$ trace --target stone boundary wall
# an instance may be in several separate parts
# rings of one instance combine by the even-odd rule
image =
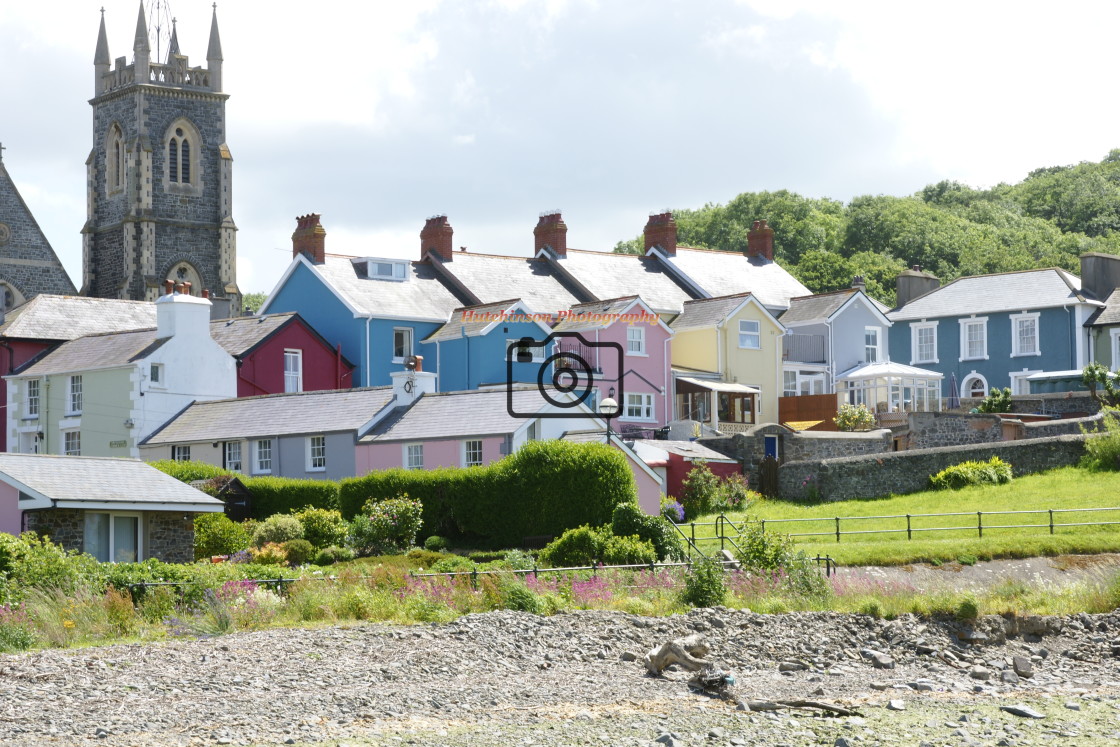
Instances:
[[[1062,415],[1069,413],[1097,413],[1100,409],[1100,404],[1086,392],[1057,392],[1041,394],[1021,395],[1012,395],[1012,413],[1032,413],[1043,412]],[[961,406],[958,412],[962,410],[966,412],[983,401],[979,398],[961,398]]]
[[[788,500],[819,498],[832,501],[910,493],[927,489],[929,477],[947,467],[969,460],[986,460],[996,455],[1011,464],[1016,476],[1077,464],[1084,452],[1085,435],[1078,434],[997,443],[923,449],[862,456],[784,463],[779,470],[779,496]]]
[[[908,415],[909,425],[908,443],[910,450],[998,442],[1003,440],[1003,421],[999,416],[992,414],[965,414],[942,412],[913,412]]]
[[[1099,412],[1086,417],[1031,423],[1023,423],[1020,427],[1019,439],[1028,439],[1043,438],[1064,435],[1077,435],[1082,433],[1082,427],[1091,432],[1100,431],[1103,415]]]

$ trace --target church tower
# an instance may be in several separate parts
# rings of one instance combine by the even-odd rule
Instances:
[[[236,283],[236,228],[232,216],[232,159],[226,141],[225,103],[229,95],[222,91],[222,54],[215,7],[210,32],[206,66],[189,67],[187,56],[180,54],[177,33],[173,29],[165,60],[153,59],[144,5],[141,0],[130,65],[123,56],[111,62],[103,12],[96,46],[93,109],[93,147],[87,162],[87,222],[83,229],[83,294],[97,297],[155,301],[165,280],[190,281],[194,294],[209,289],[214,296],[229,298],[232,310],[240,309],[241,295]]]

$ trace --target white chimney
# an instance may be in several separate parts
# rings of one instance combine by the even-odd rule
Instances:
[[[157,339],[176,336],[195,339],[210,338],[210,312],[212,304],[209,300],[189,295],[189,287],[175,286],[175,289],[160,297],[156,302],[157,328]],[[187,292],[178,292],[183,289]]]
[[[434,394],[436,387],[436,376],[435,372],[411,371],[406,371],[391,372],[394,400],[394,406],[402,406],[409,405],[423,394]]]

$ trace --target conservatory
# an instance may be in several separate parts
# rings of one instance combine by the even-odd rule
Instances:
[[[941,373],[892,362],[864,363],[838,376],[837,387],[840,402],[855,405],[863,404],[878,416],[881,422],[887,419],[883,415],[894,414],[903,415],[908,412],[935,412],[941,410],[941,389],[943,377]]]

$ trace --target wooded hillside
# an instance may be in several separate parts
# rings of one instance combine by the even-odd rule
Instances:
[[[961,276],[1055,266],[1077,271],[1079,254],[1089,251],[1120,253],[1120,149],[1112,150],[1101,162],[1035,169],[1020,183],[979,190],[951,180],[928,186],[910,197],[860,195],[847,204],[831,199],[807,198],[789,191],[742,193],[726,204],[708,204],[698,209],[674,210],[680,245],[741,252],[745,248],[750,224],[765,218],[774,230],[775,259],[816,293],[848,287],[854,274],[864,275],[869,294],[893,306],[895,277],[904,268],[917,264],[946,281]],[[616,252],[636,253],[642,249],[641,236],[618,244]]]

